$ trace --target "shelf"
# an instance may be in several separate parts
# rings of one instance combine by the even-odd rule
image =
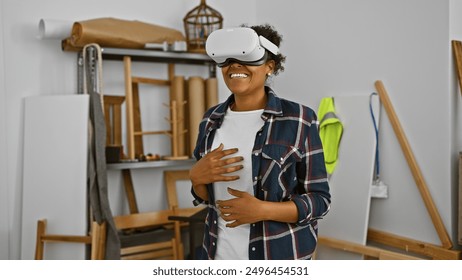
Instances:
[[[115,163],[107,164],[107,169],[110,170],[119,170],[130,169],[153,168],[174,167],[178,166],[191,165],[197,160],[193,159],[188,159],[186,160],[165,160],[151,161],[139,162],[119,163]]]
[[[132,61],[145,62],[152,62],[174,64],[188,64],[193,65],[208,66],[209,73],[209,77],[216,77],[216,64],[208,55],[203,53],[181,52],[176,52],[146,49],[138,49],[112,48],[105,47],[101,48],[102,60],[124,61],[123,60],[125,56],[130,56]],[[78,76],[78,84],[77,93],[83,93],[83,64],[84,66],[82,50],[78,54],[77,70]],[[96,68],[96,52],[94,47],[87,48],[87,55],[89,62],[89,67],[92,69]]]
[[[180,52],[175,52],[163,51],[148,49],[132,49],[110,48],[102,48],[102,53],[103,59],[114,60],[122,60],[124,56],[130,56],[133,61],[159,62],[166,63],[177,63],[192,64],[207,65],[214,66],[215,63],[208,55],[200,53]]]

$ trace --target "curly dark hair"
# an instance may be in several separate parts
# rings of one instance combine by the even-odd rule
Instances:
[[[278,33],[274,27],[272,25],[268,24],[261,24],[263,25],[258,25],[250,26],[257,34],[262,36],[264,37],[279,47],[282,41],[282,35]],[[275,68],[273,72],[274,75],[278,75],[279,73],[284,71],[284,67],[283,64],[285,61],[286,57],[280,53],[276,55],[270,52],[268,52],[269,58],[275,61]],[[242,25],[242,27],[247,27],[249,26]]]

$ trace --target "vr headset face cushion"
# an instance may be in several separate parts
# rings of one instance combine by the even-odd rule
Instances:
[[[206,53],[216,62],[219,67],[225,66],[232,61],[236,61],[243,64],[250,65],[262,65],[267,59],[266,49],[261,45],[262,39],[267,40],[263,43],[269,44],[267,42],[272,45],[273,49],[277,47],[265,38],[258,35],[253,29],[244,27],[238,27],[240,28],[220,29],[213,32],[208,36],[206,43]]]

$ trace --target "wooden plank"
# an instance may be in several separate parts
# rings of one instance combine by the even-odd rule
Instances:
[[[459,85],[459,87],[461,95],[462,95],[462,43],[461,41],[453,40],[452,43],[453,54],[454,54],[456,68]]]
[[[134,124],[134,117],[133,94],[132,84],[131,63],[131,56],[124,56],[124,70],[126,106],[126,112],[127,146],[127,155],[129,159],[135,159],[135,154],[134,129],[135,131]]]
[[[398,139],[417,186],[425,205],[444,248],[452,248],[452,242],[446,229],[439,213],[434,203],[422,173],[418,165],[411,148],[406,136],[391,102],[387,92],[381,80],[375,82],[375,85],[382,103],[386,111],[393,128]]]
[[[78,243],[91,244],[91,237],[89,236],[69,235],[46,235],[42,236],[42,241],[53,242],[57,242],[57,243],[61,242]]]
[[[144,148],[143,139],[142,135],[137,135],[136,136],[135,131],[142,131],[142,119],[140,107],[139,85],[133,82],[132,86],[133,104],[132,102],[133,110],[133,119],[134,133],[133,138],[134,136],[134,142],[135,156],[139,155],[144,154]]]
[[[135,131],[134,134],[135,136],[150,135],[155,135],[164,134],[168,135],[171,134],[171,131],[167,130],[162,130],[160,131]]]
[[[153,212],[145,212],[134,214],[115,216],[114,219],[115,224],[118,229],[129,229],[140,228],[148,226],[158,226],[170,224],[174,225],[173,221],[169,220],[169,216],[173,215],[173,211],[169,209],[165,210],[161,210]]]
[[[132,79],[132,83],[142,84],[146,84],[164,86],[170,86],[170,80],[160,79],[151,78],[143,77],[139,77],[133,76]]]
[[[435,245],[400,236],[393,234],[373,229],[368,229],[368,241],[375,242],[385,245],[394,247],[401,250],[414,253],[432,258],[432,259],[451,260],[457,260],[461,258],[461,251],[451,250]]]
[[[139,213],[136,197],[132,180],[131,171],[130,169],[123,169],[122,172],[123,175],[125,192],[126,194],[129,207],[129,210],[131,214]]]
[[[460,152],[459,155],[459,195],[458,200],[459,198],[458,211],[458,242],[461,246],[462,244],[462,152]]]
[[[379,259],[384,259],[407,260],[416,260],[420,258],[398,253],[383,249],[361,244],[356,243],[322,236],[318,236],[318,243],[336,249],[360,254]]]

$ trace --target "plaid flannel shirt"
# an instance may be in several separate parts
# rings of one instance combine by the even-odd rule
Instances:
[[[311,259],[317,243],[317,220],[327,214],[330,206],[330,194],[321,141],[318,132],[318,123],[316,115],[313,110],[300,104],[277,97],[271,88],[265,87],[268,98],[267,104],[261,117],[264,121],[264,125],[256,135],[252,154],[252,171],[254,194],[258,199],[275,202],[288,201],[293,201],[298,209],[298,221],[294,223],[287,223],[271,221],[264,221],[252,224],[249,239],[249,260],[268,259]],[[211,150],[215,131],[221,127],[227,108],[235,101],[232,94],[226,101],[211,108],[205,113],[200,125],[194,156],[198,160]],[[209,196],[208,201],[203,201],[191,189],[195,204],[204,203],[208,205],[208,213],[205,223],[205,233],[200,255],[202,259],[214,259],[218,237],[217,228],[219,215],[216,207],[212,183],[207,186]]]

